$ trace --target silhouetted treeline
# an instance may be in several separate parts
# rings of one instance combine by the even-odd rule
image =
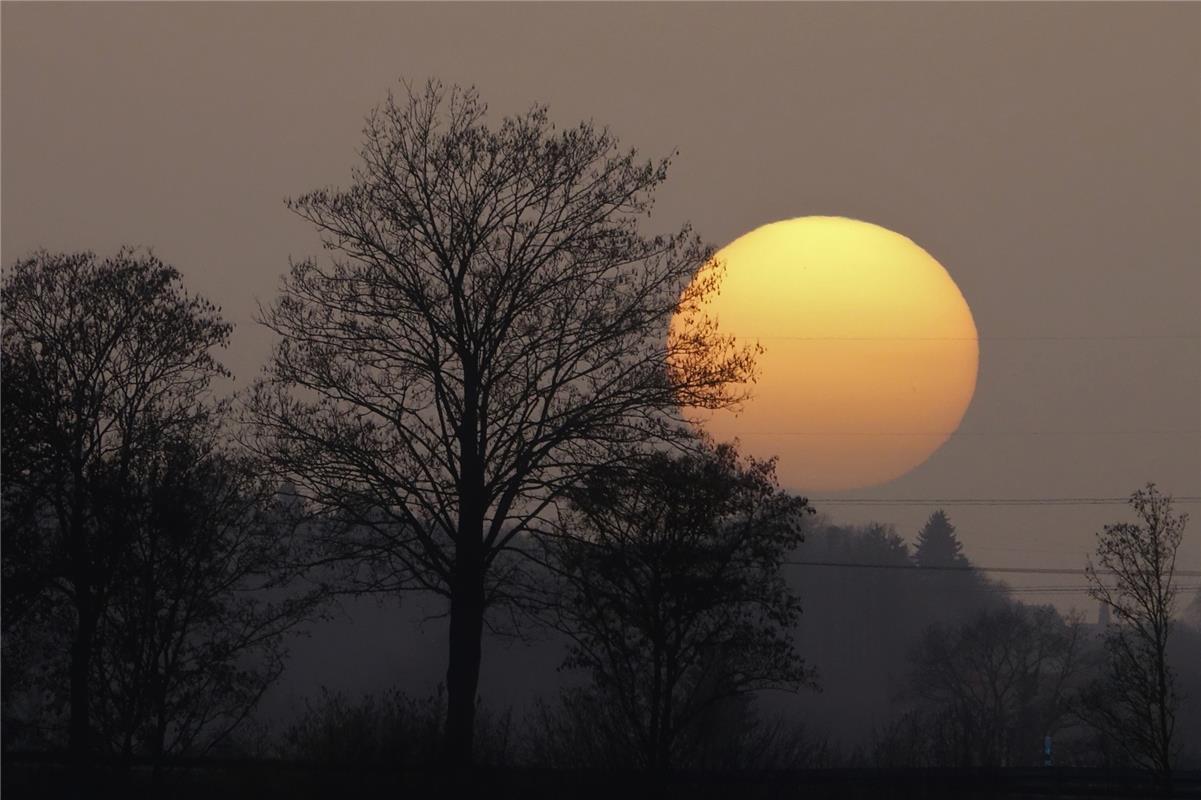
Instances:
[[[796,768],[842,764],[885,766],[1036,766],[1045,762],[1044,736],[1053,738],[1055,763],[1123,766],[1198,758],[1198,729],[1186,705],[1200,696],[1196,599],[1184,620],[1167,616],[1178,605],[1172,591],[1157,596],[1158,639],[1124,640],[1130,622],[1101,631],[1049,608],[1025,606],[970,565],[950,517],[937,510],[910,544],[888,524],[848,527],[804,516],[806,502],[776,489],[771,465],[742,461],[733,449],[697,440],[681,455],[627,456],[563,492],[556,514],[505,548],[491,591],[530,625],[546,625],[564,638],[563,665],[577,677],[519,720],[502,708],[481,716],[472,749],[489,762],[613,767]],[[228,405],[210,396],[209,381],[224,373],[208,351],[227,334],[215,308],[185,293],[174,270],[152,257],[125,250],[113,259],[40,253],[15,266],[4,283],[3,417],[4,743],[6,750],[67,748],[134,759],[247,748],[254,737],[233,735],[285,666],[284,634],[325,598],[377,588],[379,560],[337,553],[366,583],[347,585],[345,569],[313,568],[332,539],[353,543],[365,517],[316,513],[294,490],[278,487],[238,445]],[[361,700],[324,694],[286,731],[252,749],[321,763],[430,762],[444,733],[444,698],[409,698],[395,692]],[[1124,695],[1100,690],[1132,675],[1165,644],[1166,712],[1147,724],[1171,723],[1171,750],[1131,745],[1139,720],[1117,728],[1095,722],[1111,705],[1118,720]],[[1151,487],[1144,524],[1114,528],[1129,542],[1146,542],[1142,550],[1114,550],[1108,565],[1127,567],[1134,582],[1178,544],[1180,525]],[[1153,668],[1129,691],[1155,691]]]
[[[261,377],[244,396],[220,399],[213,386],[230,375],[217,358],[232,330],[213,303],[188,293],[177,270],[147,252],[32,254],[4,273],[2,374],[3,748],[67,751],[80,776],[101,756],[126,764],[240,750],[326,764],[549,764],[557,767],[779,769],[837,765],[1039,767],[1051,736],[1056,764],[1141,765],[1167,780],[1174,766],[1198,757],[1197,728],[1184,704],[1199,697],[1196,630],[1183,623],[1172,569],[1185,521],[1152,485],[1131,497],[1139,520],[1106,527],[1087,577],[1093,595],[1116,615],[1104,631],[1021,602],[971,566],[949,515],[935,509],[913,544],[885,523],[850,528],[810,516],[809,502],[777,487],[772,462],[756,462],[690,428],[688,409],[736,406],[757,354],[720,332],[701,302],[720,285],[708,250],[688,228],[653,238],[640,231],[668,165],[641,160],[594,123],[556,130],[541,107],[491,127],[475,92],[431,84],[371,114],[351,187],[309,192],[288,205],[318,230],[332,261],[296,261],[261,321],[280,338]],[[324,693],[283,733],[257,736],[247,720],[286,666],[286,636],[336,597],[413,592],[439,597],[448,620],[445,692],[428,699],[393,691],[362,699]],[[560,635],[563,673],[530,715],[480,711],[481,640],[491,625]]]
[[[213,305],[184,291],[178,271],[151,255],[125,250],[103,261],[91,253],[59,255],[41,252],[12,266],[3,283],[3,466],[4,746],[67,747],[79,763],[95,752],[132,756],[207,752],[246,718],[283,668],[282,636],[309,610],[313,598],[286,591],[289,529],[274,508],[274,487],[229,437],[226,406],[209,393],[211,380],[227,374],[210,351],[225,344],[230,328]]]
[[[817,669],[822,693],[798,698],[787,704],[845,746],[862,745],[875,729],[887,724],[908,683],[911,652],[928,625],[961,621],[979,612],[1005,605],[1004,588],[971,569],[922,569],[923,556],[928,567],[970,567],[960,552],[961,546],[946,516],[938,511],[917,537],[919,542],[930,542],[928,552],[913,552],[906,541],[891,525],[840,526],[823,519],[812,524],[794,560],[819,563],[815,566],[797,565],[789,568],[789,577],[803,597],[804,611],[797,630],[811,664]]]

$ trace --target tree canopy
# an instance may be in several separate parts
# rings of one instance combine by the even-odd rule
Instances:
[[[46,591],[58,591],[72,609],[75,630],[70,649],[70,745],[77,757],[89,748],[89,679],[98,624],[112,593],[114,577],[130,543],[130,518],[135,505],[128,477],[137,459],[174,432],[188,427],[205,412],[205,396],[213,378],[228,374],[210,351],[227,343],[230,328],[212,303],[184,292],[178,271],[151,255],[126,249],[104,260],[89,252],[67,254],[37,253],[14,264],[3,283],[3,452],[5,577],[20,572],[21,601],[9,602],[7,579],[5,611],[20,609]]]
[[[782,562],[802,539],[801,519],[808,508],[805,500],[777,490],[772,462],[741,461],[730,445],[676,457],[657,452],[641,458],[635,470],[599,475],[571,496],[561,536],[545,541],[548,562],[559,577],[547,612],[551,623],[573,642],[565,665],[591,673],[601,707],[610,710],[596,719],[614,741],[624,742],[628,762],[661,770],[680,757],[680,746],[701,719],[720,702],[757,688],[799,688],[813,679],[796,650],[791,631],[800,614],[800,599],[790,591],[781,573]]]
[[[1106,661],[1104,675],[1092,684],[1082,709],[1086,718],[1106,734],[1114,738],[1135,763],[1148,767],[1165,778],[1170,775],[1175,754],[1174,738],[1179,697],[1176,690],[1176,677],[1168,662],[1168,645],[1179,591],[1174,583],[1176,556],[1189,515],[1174,513],[1171,497],[1150,483],[1130,496],[1130,505],[1138,520],[1107,525],[1097,535],[1096,561],[1089,559],[1087,570],[1090,594],[1113,613],[1114,623],[1105,631]]]
[[[289,207],[319,230],[330,260],[294,262],[277,301],[263,312],[262,322],[281,338],[251,399],[252,447],[295,485],[307,504],[346,523],[320,543],[323,559],[347,558],[355,586],[377,590],[427,589],[448,598],[451,623],[448,681],[448,750],[457,761],[468,762],[484,610],[503,595],[494,563],[566,489],[645,444],[684,435],[683,408],[731,406],[742,396],[734,384],[750,378],[755,350],[738,348],[703,317],[700,302],[715,286],[721,272],[687,226],[670,235],[643,235],[654,191],[666,178],[668,161],[651,162],[620,148],[612,133],[591,123],[558,130],[541,106],[491,125],[476,92],[432,84],[391,98],[368,117],[359,162],[346,189],[318,189],[289,202]],[[668,330],[678,312],[689,324]]]

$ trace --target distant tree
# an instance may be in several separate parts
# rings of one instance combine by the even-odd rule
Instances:
[[[1183,614],[1184,621],[1201,631],[1201,591],[1193,594],[1193,599],[1186,608]]]
[[[262,322],[281,338],[249,404],[256,431],[250,443],[313,507],[346,524],[326,527],[319,558],[344,558],[351,567],[347,587],[374,591],[429,590],[449,603],[446,747],[452,762],[470,763],[485,611],[505,595],[500,564],[513,544],[564,491],[634,447],[683,435],[680,407],[728,407],[742,396],[733,384],[749,377],[755,352],[738,349],[704,320],[700,301],[716,287],[716,267],[692,282],[711,255],[687,228],[669,236],[645,237],[639,227],[668,168],[620,150],[612,134],[589,123],[556,131],[541,107],[490,127],[476,93],[432,84],[373,111],[366,123],[362,160],[347,190],[317,190],[288,203],[291,210],[318,228],[332,263],[297,262]],[[690,321],[672,333],[668,324],[678,311]]]
[[[1091,687],[1081,708],[1084,717],[1123,748],[1134,762],[1154,771],[1166,780],[1170,776],[1174,754],[1173,738],[1179,698],[1175,690],[1175,677],[1167,658],[1177,594],[1174,578],[1175,560],[1189,515],[1173,513],[1171,496],[1162,494],[1152,482],[1132,495],[1129,502],[1139,521],[1106,525],[1098,537],[1095,563],[1090,557],[1086,570],[1092,596],[1112,611],[1113,621],[1104,634],[1107,659],[1104,676]]]
[[[600,474],[572,496],[563,529],[569,536],[545,539],[547,557],[560,579],[549,608],[551,624],[570,638],[572,645],[565,666],[590,672],[598,704],[610,712],[595,719],[630,764],[664,770],[680,757],[680,746],[718,703],[756,689],[783,687],[795,690],[813,679],[795,650],[791,629],[800,615],[800,603],[779,574],[783,561],[801,539],[800,521],[807,501],[776,490],[772,462],[741,462],[732,447],[724,446],[674,458],[661,452],[643,457],[638,470]]]
[[[125,557],[120,561],[98,630],[98,651],[93,667],[97,727],[111,751],[126,756],[149,755],[157,762],[166,754],[203,754],[222,742],[251,712],[264,692],[283,671],[283,636],[312,610],[315,594],[297,591],[289,582],[290,541],[283,516],[277,510],[273,484],[260,475],[254,463],[224,444],[217,417],[174,432],[155,448],[140,452],[123,477],[133,503],[124,518],[127,540]]]
[[[793,712],[845,742],[870,747],[873,736],[879,734],[882,721],[892,716],[909,686],[908,657],[927,626],[936,622],[955,627],[984,610],[1004,605],[1004,591],[973,570],[924,570],[916,566],[906,542],[891,525],[873,523],[857,526],[837,525],[816,517],[807,526],[805,541],[795,553],[796,562],[817,562],[816,566],[796,566],[788,569],[794,588],[803,592],[806,611],[798,626],[798,638],[805,643],[806,660],[822,674],[822,693],[807,693],[786,700]],[[830,566],[839,564],[872,565],[879,568]]]
[[[1183,769],[1201,769],[1201,667],[1201,624],[1188,622],[1187,619],[1174,627],[1168,650],[1168,663],[1176,680],[1177,693],[1180,699],[1173,736],[1173,741],[1179,745],[1173,767]]]
[[[936,624],[926,629],[912,655],[911,689],[921,703],[918,711],[926,737],[934,737],[927,746],[938,765],[979,766],[1023,766],[1040,764],[1043,736],[1053,734],[1067,721],[1071,691],[1081,670],[1079,623],[1074,618],[1065,622],[1051,606],[1032,607],[1014,603],[982,612],[969,621],[955,626]]]
[[[176,428],[186,428],[199,413],[212,378],[228,374],[209,351],[226,344],[230,329],[209,301],[188,295],[181,287],[179,273],[153,256],[124,249],[112,258],[101,260],[91,253],[59,254],[39,252],[13,265],[3,281],[3,512],[6,612],[28,606],[28,599],[48,591],[58,593],[70,609],[72,630],[69,635],[69,746],[75,757],[83,757],[90,745],[91,674],[95,666],[96,635],[114,588],[114,578],[131,541],[125,477],[144,451]],[[21,587],[10,598],[9,578]]]
[[[956,536],[955,529],[945,512],[940,509],[932,514],[918,536],[914,551],[914,561],[920,567],[967,567],[968,563],[962,552],[962,545]]]

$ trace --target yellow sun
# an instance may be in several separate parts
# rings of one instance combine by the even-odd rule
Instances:
[[[704,412],[697,421],[717,440],[740,439],[742,451],[761,458],[779,456],[777,471],[782,486],[798,491],[837,490],[875,485],[899,477],[925,461],[957,428],[973,396],[978,368],[978,336],[969,307],[948,272],[923,249],[902,235],[869,223],[839,217],[806,217],[767,224],[740,237],[717,253],[714,261],[725,268],[718,293],[707,299],[703,308],[724,333],[734,335],[739,344],[759,342],[758,378],[741,412]]]

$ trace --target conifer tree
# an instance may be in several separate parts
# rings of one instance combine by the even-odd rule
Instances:
[[[945,511],[939,509],[932,514],[925,525],[919,533],[914,553],[914,560],[918,567],[965,567],[969,565],[967,559],[962,553],[962,545],[955,533],[955,527],[950,521]]]

